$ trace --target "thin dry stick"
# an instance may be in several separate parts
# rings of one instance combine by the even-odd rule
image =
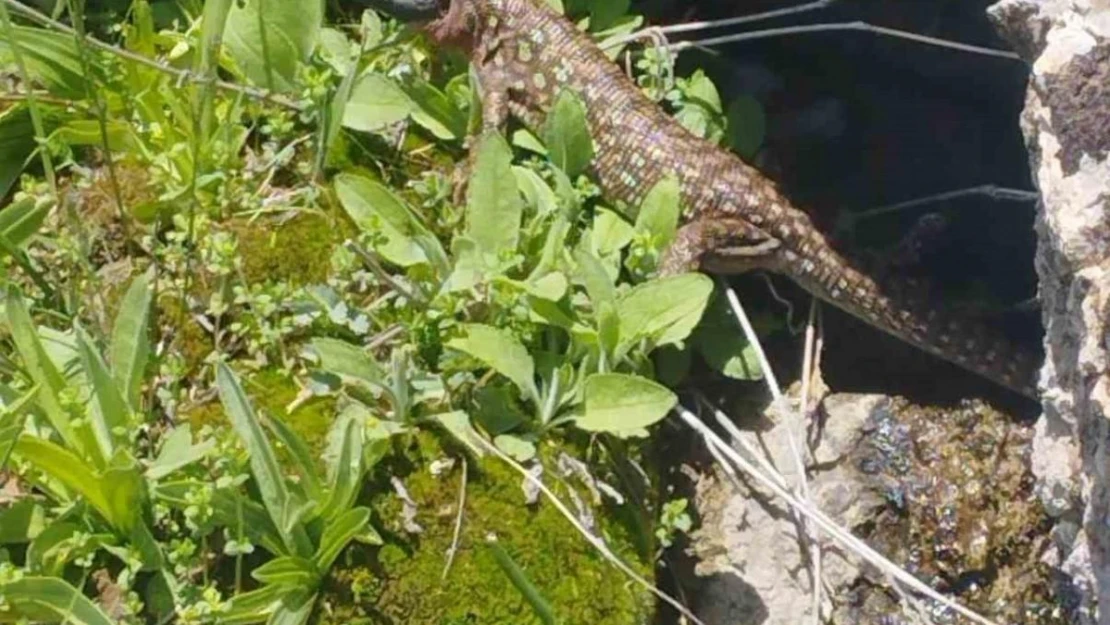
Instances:
[[[810,384],[814,371],[813,367],[815,339],[815,322],[819,305],[818,300],[814,297],[811,301],[809,317],[806,328],[803,358],[801,396],[799,412],[799,423],[804,433],[809,414],[809,404]],[[812,612],[815,625],[819,625],[821,621],[822,553],[819,537],[811,535],[811,559],[813,563],[813,581]],[[807,488],[803,491],[806,501],[812,501]],[[803,487],[808,484],[803,481]]]
[[[462,459],[462,470],[460,480],[459,496],[457,505],[458,509],[454,527],[452,542],[447,552],[447,560],[441,578],[442,580],[446,580],[447,576],[457,552],[460,538],[465,505],[468,470],[468,465],[465,455]]]
[[[809,399],[811,380],[816,371],[814,367],[816,344],[815,332],[817,313],[819,306],[819,301],[815,297],[811,301],[808,321],[806,327],[804,343],[803,363],[801,387],[801,413],[804,419],[809,416]]]
[[[764,374],[764,378],[775,403],[781,402],[783,394],[764,351],[758,340],[751,340],[758,337],[735,292],[722,281],[719,281],[720,286],[725,293],[733,312],[756,353],[757,359]]]
[[[1039,199],[1040,194],[1034,191],[1009,188],[991,184],[986,184],[931,195],[854,213],[849,217],[854,223],[867,218],[890,213],[922,205],[973,195],[984,195],[995,200],[1023,202],[1032,202]]]
[[[965,617],[983,625],[998,625],[931,588],[896,565],[847,530],[840,527],[824,513],[780,486],[777,480],[760,471],[733,449],[694,414],[680,405],[677,410],[681,419],[701,435],[708,445],[713,446],[731,462],[786,502],[793,508],[811,520],[842,546],[858,554],[871,564],[879,568],[904,585],[953,610]]]
[[[1021,62],[1021,57],[1013,52],[971,45],[927,36],[891,28],[873,25],[860,21],[803,25],[761,30],[748,33],[741,33],[695,40],[683,41],[670,44],[670,48],[677,52],[693,48],[707,48],[719,45],[759,39],[815,32],[842,31],[862,31],[892,37],[905,39],[938,47],[953,49],[975,54],[1004,58]]]
[[[305,106],[284,96],[265,90],[196,75],[191,71],[179,69],[88,36],[86,42],[91,46],[162,72],[175,76],[179,82],[186,81],[199,84],[210,83],[218,89],[241,94],[254,99],[264,101],[297,111],[305,110]],[[73,34],[74,30],[67,25],[52,19],[48,16],[15,0],[0,0],[4,4],[19,12],[33,21],[58,31]]]
[[[660,27],[661,31],[668,34],[727,27],[732,26],[777,18],[827,8],[837,0],[817,0],[806,4],[749,15],[717,20],[694,22]]]
[[[724,286],[727,297],[733,312],[737,318],[749,342],[756,351],[768,385],[776,404],[781,405],[785,410],[781,389],[770,368],[769,361],[738,297],[733,289]],[[788,443],[798,477],[800,496],[805,501],[810,501],[806,468],[801,449],[797,442],[794,431],[794,424],[788,421],[785,425]],[[813,582],[818,608],[816,613],[819,620],[820,590],[820,546],[811,529],[804,519],[798,519],[802,542],[808,544],[811,550],[813,569]],[[806,399],[803,394],[803,406],[798,418],[803,427],[806,413],[805,406]]]
[[[87,98],[91,100],[94,106],[110,185],[116,204],[117,214],[124,229],[125,238],[129,238],[129,227],[120,184],[109,139],[107,124],[107,108],[95,84],[95,75],[92,70],[92,65],[88,58],[89,54],[87,49],[88,39],[85,29],[84,0],[69,0],[68,6],[69,14],[75,26],[73,33],[76,40],[80,64],[85,75],[84,85]]]
[[[601,553],[603,557],[638,584],[674,608],[697,625],[706,625],[681,603],[642,577],[615,555],[604,541],[589,531],[554,493],[538,478],[483,437],[479,436],[477,440],[489,451],[508,464],[536,487],[559,511],[590,544]]]
[[[616,47],[635,40],[644,38],[650,30],[659,35],[690,32],[732,26],[775,18],[825,8],[837,0],[818,0],[794,7],[775,10],[749,15],[719,20],[702,21],[663,26],[654,26],[605,42],[604,47],[609,48]]]

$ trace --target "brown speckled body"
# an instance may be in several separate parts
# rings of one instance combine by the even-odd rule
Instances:
[[[452,0],[449,11],[429,29],[438,40],[467,47],[478,73],[483,105],[483,124],[486,129],[501,129],[510,115],[532,128],[539,128],[558,93],[568,88],[584,100],[596,154],[592,169],[606,196],[636,206],[655,183],[670,173],[679,177],[684,205],[683,224],[663,263],[664,274],[700,269],[725,273],[762,269],[786,275],[818,297],[887,332],[1027,396],[1036,397],[1034,378],[1038,362],[1032,353],[1015,348],[987,326],[941,312],[927,303],[913,283],[882,287],[836,252],[806,215],[780,193],[773,182],[732,153],[690,133],[651,101],[587,35],[539,0]]]

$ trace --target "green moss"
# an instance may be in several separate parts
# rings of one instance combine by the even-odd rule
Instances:
[[[250,283],[286,281],[296,287],[322,282],[327,278],[333,249],[346,238],[354,235],[356,229],[344,216],[304,212],[278,226],[264,221],[233,220],[228,226],[237,236],[244,277]]]
[[[301,436],[318,457],[325,447],[327,434],[336,413],[334,400],[326,398],[315,398],[300,405],[291,414],[286,408],[296,399],[299,389],[295,382],[285,372],[275,369],[267,369],[248,376],[242,384],[256,410],[274,418],[279,418]],[[216,428],[230,426],[221,402],[214,401],[188,411],[184,416],[196,431],[206,424]]]
[[[605,560],[547,500],[530,506],[525,503],[519,474],[494,457],[469,466],[464,518],[457,554],[446,579],[441,578],[454,531],[461,470],[459,466],[436,478],[427,468],[434,459],[446,457],[435,436],[421,433],[407,450],[410,472],[401,479],[419,509],[415,521],[424,529],[421,534],[409,535],[402,527],[400,502],[396,496],[377,497],[375,524],[387,538],[384,547],[348,549],[348,564],[333,569],[324,601],[332,610],[321,622],[334,624],[356,622],[384,625],[506,624],[525,625],[540,622],[498,564],[486,538],[493,534],[551,606],[563,623],[589,623],[593,625],[634,625],[651,621],[652,597]],[[641,575],[651,579],[651,566],[637,558],[633,533],[612,510],[594,509],[603,536],[612,548]],[[552,476],[552,449],[544,451],[547,481],[568,502],[566,486]],[[399,466],[382,467],[385,475],[398,474]],[[590,502],[589,493],[577,492],[581,501]],[[384,480],[382,491],[389,492],[388,480]]]

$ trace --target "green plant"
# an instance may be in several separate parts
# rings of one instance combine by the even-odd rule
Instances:
[[[134,622],[174,618],[184,623],[301,622],[324,610],[340,553],[352,540],[378,545],[368,511],[388,509],[388,493],[360,491],[381,456],[436,437],[436,455],[472,454],[491,469],[483,437],[519,461],[552,467],[565,451],[584,456],[601,473],[639,456],[639,442],[677,402],[674,391],[695,352],[727,375],[753,377],[743,341],[722,341],[722,317],[709,280],[696,274],[655,279],[659,256],[674,236],[681,209],[676,179],[664,180],[640,206],[607,206],[587,171],[594,150],[581,101],[564,93],[541,131],[477,137],[466,199],[454,202],[450,174],[480,109],[472,78],[458,58],[429,54],[421,37],[370,10],[350,16],[284,0],[173,2],[135,0],[119,15],[74,0],[58,5],[72,27],[13,10],[51,30],[8,19],[0,36],[0,63],[22,51],[21,93],[0,120],[0,196],[18,184],[13,203],[0,208],[0,284],[10,335],[0,334],[0,458],[30,494],[0,508],[0,549],[13,547],[0,592],[23,617],[99,623],[101,614]],[[525,566],[544,541],[528,542],[505,521],[505,559],[483,549],[482,562],[456,565],[496,578],[481,591],[504,594],[506,571],[543,621],[575,615],[556,599],[579,594],[550,571]],[[705,75],[673,80],[669,64],[639,69],[657,73],[663,93],[685,124],[718,141],[726,136],[721,102]],[[653,554],[651,495],[606,508],[602,524],[626,553]],[[598,40],[615,42],[643,24],[623,0],[565,5]],[[510,475],[473,489],[474,496],[507,520],[517,503],[517,478]],[[400,563],[394,541],[371,552],[398,571],[443,570],[438,554]],[[45,613],[29,611],[28,579],[43,582],[56,605]],[[385,582],[359,567],[357,594],[370,602]],[[642,597],[633,593],[612,602],[614,622],[642,609]],[[402,601],[418,600],[428,586],[414,580],[391,590]],[[544,560],[561,568],[592,549]],[[619,574],[593,564],[590,580]],[[158,269],[131,282],[124,279],[150,264]],[[265,417],[248,400],[244,386],[267,408]],[[557,512],[545,510],[546,528],[563,521]],[[547,597],[517,574],[528,569]],[[50,163],[40,175],[32,166],[36,154]],[[121,594],[114,608],[100,594]],[[439,492],[422,483],[413,492]]]
[[[0,423],[0,459],[10,456],[17,474],[44,494],[61,513],[47,513],[47,507],[28,498],[0,513],[6,531],[3,542],[28,544],[26,567],[38,576],[61,576],[72,562],[87,569],[101,549],[116,557],[132,577],[143,572],[154,578],[153,585],[174,594],[176,585],[164,575],[165,555],[156,538],[151,492],[161,479],[201,459],[213,447],[207,442],[193,445],[187,428],[179,445],[166,444],[160,455],[144,463],[137,458],[143,442],[135,435],[145,429],[141,388],[148,361],[153,271],[136,278],[122,300],[107,350],[102,350],[78,322],[66,334],[33,323],[22,294],[14,287],[7,288],[3,312],[17,352],[26,390],[21,398],[15,387],[0,382],[0,398],[5,402]],[[52,586],[47,599],[22,598],[27,581],[13,580],[10,589],[17,609],[25,602],[50,606],[67,588],[61,581]],[[18,521],[32,517],[41,518],[35,524]]]
[[[342,417],[336,421],[334,454],[330,456],[326,480],[321,479],[304,441],[293,431],[276,419],[268,422],[274,434],[287,449],[299,482],[291,482],[281,473],[275,451],[263,429],[262,424],[234,375],[226,365],[219,363],[217,377],[221,399],[234,427],[249,455],[251,474],[258,493],[257,499],[235,494],[237,530],[258,541],[276,557],[251,572],[251,576],[264,585],[259,589],[232,597],[224,622],[305,623],[311,614],[322,579],[345,547],[351,540],[380,545],[381,539],[369,524],[370,509],[354,506],[365,471],[375,462],[383,448],[364,443],[360,423],[354,418]]]

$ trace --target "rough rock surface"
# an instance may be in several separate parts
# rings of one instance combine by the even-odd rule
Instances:
[[[785,504],[757,491],[738,493],[724,476],[715,475],[699,481],[695,503],[701,517],[700,529],[692,536],[692,547],[699,562],[694,572],[705,579],[698,614],[705,623],[727,623],[739,625],[803,623],[811,621],[811,570],[800,547],[798,526]],[[884,502],[866,486],[852,467],[839,461],[851,452],[873,410],[884,397],[843,395],[827,399],[828,424],[812,452],[814,461],[829,468],[812,474],[809,485],[812,502],[843,526],[854,527],[869,519]],[[745,433],[753,448],[765,450],[773,464],[790,484],[797,484],[797,474],[786,427],[776,427],[766,433]],[[854,580],[858,570],[837,551],[829,549],[823,555],[823,579],[831,588],[844,588]],[[798,446],[806,443],[796,434]]]
[[[1056,548],[1048,562],[1070,576],[1078,595],[1080,623],[1110,623],[1110,609],[1098,614],[1097,605],[1110,605],[1110,427],[1110,251],[1110,3],[1106,0],[1002,0],[988,10],[999,32],[1009,39],[1030,65],[1032,73],[1021,123],[1029,151],[1035,182],[1043,197],[1037,216],[1038,251],[1036,260],[1046,337],[1047,358],[1040,381],[1044,396],[1044,415],[1037,426],[1032,467],[1038,478],[1038,495],[1057,522],[1053,535]]]

